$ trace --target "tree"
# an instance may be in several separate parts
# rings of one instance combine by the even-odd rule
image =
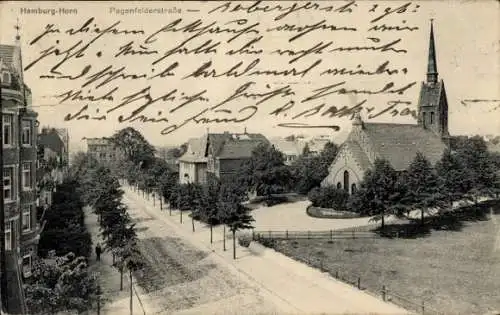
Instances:
[[[170,171],[168,173],[161,177],[159,182],[161,193],[163,197],[166,201],[170,202],[171,198],[171,196],[177,188],[178,178],[178,172]],[[172,204],[169,205],[172,206]]]
[[[45,213],[46,224],[40,238],[39,248],[39,253],[43,258],[51,250],[55,250],[58,255],[64,255],[71,251],[78,256],[90,257],[91,251],[91,237],[84,223],[84,218],[83,205],[76,181],[70,178],[66,178],[62,184],[57,186],[56,192],[53,195],[53,200],[52,204]]]
[[[165,178],[169,178],[171,171],[166,161],[155,157],[152,163],[145,171],[144,178],[145,179],[144,183],[145,189],[149,192],[153,190],[161,190],[161,185],[165,183]]]
[[[286,192],[289,188],[292,176],[289,167],[284,164],[284,155],[274,147],[268,144],[261,144],[255,148],[249,161],[245,162],[239,173],[239,177],[241,180],[241,184],[249,190],[257,193],[257,195],[266,196],[270,200],[272,194],[278,194]]]
[[[468,172],[462,160],[458,155],[451,152],[451,150],[446,150],[441,159],[436,165],[436,170],[438,177],[438,190],[443,197],[444,201],[448,203],[451,209],[453,205],[453,202],[461,199],[464,194],[468,192],[470,185],[469,181],[471,177],[466,173]]]
[[[465,180],[468,185],[466,197],[477,203],[479,197],[489,195],[494,195],[494,189],[497,178],[498,175],[494,166],[494,159],[490,152],[488,152],[487,145],[483,138],[479,136],[475,136],[467,139],[463,139],[456,144],[455,147],[458,155],[466,169],[465,176],[467,176]]]
[[[291,168],[292,176],[294,180],[294,190],[299,193],[306,194],[315,187],[319,187],[322,181],[328,174],[328,170],[336,156],[339,148],[332,142],[328,142],[322,151],[319,155],[303,154],[292,164]]]
[[[133,273],[143,268],[143,258],[137,246],[137,240],[134,236],[134,238],[130,239],[128,243],[123,247],[120,254],[121,258],[121,271],[123,268],[127,268],[129,272],[130,294],[130,314],[133,314]]]
[[[113,135],[110,139],[119,150],[124,153],[125,156],[136,165],[139,165],[142,161],[142,167],[146,167],[150,165],[154,158],[155,149],[143,136],[140,132],[131,127],[127,127],[120,130]]]
[[[404,205],[413,209],[421,209],[421,224],[424,225],[424,214],[429,208],[434,207],[442,208],[443,204],[442,205],[443,196],[440,194],[438,182],[438,177],[430,162],[426,159],[424,155],[419,152],[409,167],[403,178],[404,186],[407,188],[404,195],[401,200]]]
[[[311,154],[311,151],[308,144],[306,143],[302,151],[302,156],[307,156]]]
[[[58,257],[55,261],[51,260],[38,260],[34,262],[32,270],[32,275],[30,279],[30,283],[24,285],[26,299],[30,314],[54,314],[60,312],[76,311],[80,313],[90,310],[97,293],[97,284],[96,279],[89,273],[85,257],[76,257],[73,253],[69,253],[64,256]]]
[[[207,204],[206,199],[205,201],[206,196],[202,185],[195,183],[188,184],[189,190],[188,189],[189,197],[189,209],[191,209],[191,215],[192,231],[195,232],[195,226],[194,222],[195,218],[199,216],[199,213],[204,211],[204,208]]]
[[[393,212],[399,196],[395,195],[397,179],[397,173],[388,161],[383,159],[377,159],[374,163],[374,167],[366,172],[359,190],[351,196],[349,203],[349,207],[359,213],[375,215],[374,220],[381,220],[381,224],[382,230],[385,226],[384,216]]]
[[[235,190],[233,185],[222,185],[220,190],[218,206],[219,212],[219,217],[224,227],[224,251],[225,249],[225,226],[228,225],[233,237],[233,259],[236,259],[236,232],[241,229],[245,229],[254,228],[251,224],[254,220],[250,214],[248,209],[241,204],[243,200],[242,196]]]
[[[206,203],[202,217],[209,225],[210,229],[210,242],[213,243],[213,226],[219,223],[217,204],[221,186],[220,182],[215,176],[207,178],[207,184],[205,187]]]
[[[326,208],[330,208],[334,209],[338,211],[347,211],[347,202],[350,195],[343,189],[338,189],[335,187],[331,186],[329,187],[316,187],[311,190],[308,195],[309,200],[311,201],[313,206],[318,207]]]

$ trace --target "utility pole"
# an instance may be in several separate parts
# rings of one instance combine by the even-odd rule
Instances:
[[[1,307],[4,311],[8,309],[7,304],[7,291],[7,282],[5,240],[5,219],[4,196],[4,184],[3,179],[0,182],[0,246],[0,285]],[[0,153],[0,169],[2,172],[2,179],[3,177],[3,171],[4,167],[3,158],[3,145],[4,141],[3,136],[3,101],[1,97],[2,92],[1,79],[0,79],[0,135],[1,148]]]

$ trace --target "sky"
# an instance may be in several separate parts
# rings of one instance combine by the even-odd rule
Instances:
[[[113,52],[132,40],[137,45],[148,36],[106,34],[88,49],[83,56],[66,62],[59,70],[66,75],[77,75],[88,64],[94,71],[110,65],[116,69],[125,66],[128,73],[156,73],[176,62],[180,65],[172,76],[159,77],[149,80],[116,80],[101,89],[89,84],[90,95],[105,95],[104,91],[118,88],[113,99],[95,102],[72,100],[63,101],[55,96],[71,90],[78,91],[85,80],[65,80],[41,79],[62,57],[49,56],[25,71],[24,76],[33,93],[33,105],[41,125],[69,129],[71,151],[85,148],[83,138],[109,136],[128,125],[140,130],[151,143],[157,146],[168,146],[180,144],[207,131],[260,132],[269,137],[301,133],[310,135],[325,134],[332,135],[336,142],[342,142],[350,129],[350,117],[332,118],[318,114],[292,121],[314,125],[338,125],[340,130],[317,128],[290,129],[277,124],[292,122],[290,117],[270,115],[273,110],[293,99],[296,103],[289,114],[297,114],[324,103],[328,106],[352,106],[367,98],[367,105],[382,111],[390,100],[411,101],[410,108],[416,109],[420,83],[426,76],[430,20],[434,19],[438,72],[445,83],[449,106],[449,128],[451,134],[500,134],[500,107],[500,88],[499,1],[427,1],[413,2],[391,1],[355,1],[351,6],[353,13],[337,13],[318,10],[298,10],[281,19],[275,20],[277,12],[231,12],[207,13],[227,2],[99,2],[16,2],[3,1],[0,5],[0,44],[14,44],[16,19],[19,21],[24,68],[38,58],[42,51],[58,45],[61,50],[79,41],[88,42],[95,36],[89,33],[70,36],[63,33],[70,28],[79,29],[88,19],[102,29],[116,22],[121,29],[140,30],[149,35],[178,19],[183,19],[176,28],[198,19],[207,25],[213,22],[222,27],[247,19],[245,25],[260,23],[256,28],[264,37],[254,46],[263,49],[257,69],[304,69],[320,58],[322,62],[304,77],[262,76],[245,77],[195,78],[182,79],[183,75],[191,73],[207,61],[221,72],[240,62],[243,69],[257,57],[249,54],[229,56],[223,52],[241,47],[245,42],[245,36],[252,38],[256,33],[244,34],[229,44],[229,33],[205,34],[194,40],[199,44],[209,40],[223,42],[214,54],[175,54],[152,66],[156,54],[113,57]],[[124,97],[151,85],[150,95],[155,98],[177,88],[177,102],[182,92],[189,96],[206,89],[207,100],[190,104],[168,115],[169,124],[178,124],[194,114],[229,97],[239,87],[250,80],[255,82],[250,91],[260,93],[287,85],[293,88],[295,95],[275,97],[259,105],[257,115],[242,123],[203,124],[189,123],[170,134],[161,134],[167,123],[117,123],[119,114],[125,117],[140,105],[128,105],[107,115],[107,120],[64,120],[67,113],[75,113],[86,104],[94,115],[98,107],[101,114],[120,103]],[[400,48],[404,48],[406,53],[363,52],[311,54],[292,64],[289,57],[272,54],[276,49],[306,49],[320,42],[333,41],[333,47],[366,45],[369,37],[385,42],[401,38]],[[398,87],[417,82],[402,95],[388,94],[360,95],[330,95],[308,103],[300,102],[315,89],[345,81],[344,87],[359,90],[378,90],[391,80]],[[355,76],[334,76],[320,75],[320,69],[341,68],[355,69],[358,64],[372,71],[385,61],[389,61],[389,66],[401,70],[397,75]],[[290,43],[291,31],[265,31],[273,28],[310,25],[323,20],[325,25],[347,25],[357,28],[356,32],[318,29]],[[161,53],[184,41],[194,33],[180,32],[160,32],[148,47]],[[368,26],[387,24],[419,28],[415,31],[385,32],[367,32]],[[142,112],[150,117],[170,110],[180,103],[159,101]],[[370,120],[376,122],[416,123],[410,116],[381,115]],[[233,112],[245,106],[257,106],[252,98],[240,98],[227,105]],[[408,3],[407,12],[391,13],[378,22],[369,22],[387,9],[391,11]],[[47,35],[30,46],[34,38],[41,34],[49,23],[61,32]],[[318,8],[330,5],[335,8],[347,5],[346,1],[318,1]],[[279,2],[267,1],[259,5],[276,6]],[[280,1],[281,7],[292,6],[294,2]],[[158,11],[144,12],[144,9],[163,9],[163,14]],[[363,119],[368,120],[369,113],[361,111]],[[379,14],[369,12],[376,4]],[[245,1],[240,6],[250,6],[253,2]],[[232,9],[240,2],[231,2]],[[475,103],[467,100],[484,100]]]

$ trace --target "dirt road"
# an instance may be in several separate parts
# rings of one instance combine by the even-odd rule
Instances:
[[[145,255],[148,265],[143,274],[135,276],[143,289],[143,298],[149,309],[146,314],[174,313],[183,314],[304,314],[318,313],[339,314],[351,313],[362,314],[408,314],[408,312],[337,281],[317,271],[270,250],[256,247],[248,249],[238,248],[238,258],[235,262],[231,258],[231,251],[222,252],[220,245],[220,234],[218,230],[214,244],[209,244],[207,229],[197,222],[195,234],[190,229],[190,220],[186,214],[183,225],[178,223],[179,216],[169,216],[167,211],[162,211],[129,189],[125,188],[124,202],[129,208],[129,212],[136,221],[141,241],[140,246]]]

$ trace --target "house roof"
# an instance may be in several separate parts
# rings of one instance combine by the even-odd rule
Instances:
[[[48,129],[42,129],[42,131],[38,136],[38,145],[44,147],[44,148],[48,148],[55,152],[59,154],[63,154],[65,151],[65,144],[61,136],[56,129],[52,128]]]
[[[206,152],[208,156],[209,153],[216,157],[230,159],[235,158],[250,157],[253,150],[259,143],[269,143],[266,137],[261,134],[251,133],[230,133],[226,132],[221,134],[208,134],[208,144],[210,147],[211,152]]]
[[[247,133],[235,134],[225,132],[227,133],[211,133],[199,138],[193,138],[188,141],[188,147],[186,153],[178,159],[182,162],[199,163],[206,163],[208,155],[210,154],[221,159],[234,159],[250,157],[254,148],[260,143],[269,141],[261,134],[251,134]]]
[[[320,152],[324,150],[326,144],[332,141],[329,139],[311,139],[308,143],[309,148],[311,152]]]
[[[206,162],[205,152],[206,148],[206,136],[201,138],[193,138],[188,141],[187,151],[181,156],[178,160],[183,162],[200,163]]]
[[[372,144],[377,157],[388,160],[393,167],[397,170],[405,170],[411,163],[419,151],[434,165],[441,157],[446,147],[441,138],[431,131],[423,128],[418,125],[406,124],[364,123],[363,128],[364,133]]]
[[[275,148],[286,155],[301,155],[305,146],[305,142],[296,140],[276,139],[272,139],[271,138],[270,143],[275,146]]]
[[[225,142],[222,148],[217,157],[220,159],[233,159],[250,158],[254,149],[263,142],[260,140],[230,140]]]
[[[0,45],[0,57],[3,61],[4,63],[9,65],[13,63],[15,48],[15,46],[9,45]]]

